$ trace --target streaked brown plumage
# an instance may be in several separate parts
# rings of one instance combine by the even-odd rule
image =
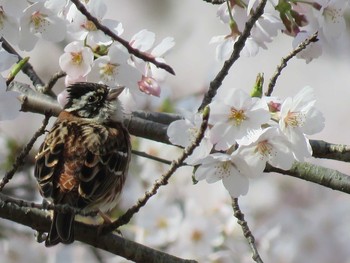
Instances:
[[[68,103],[58,117],[51,130],[47,135],[36,157],[35,175],[38,181],[42,196],[49,199],[55,204],[67,204],[72,207],[82,209],[87,212],[92,211],[107,212],[116,206],[118,198],[126,178],[130,156],[130,145],[129,134],[122,124],[121,115],[121,109],[117,101],[120,90],[110,89],[106,86],[92,83],[77,83],[68,88],[69,96]],[[67,244],[74,242],[74,213],[64,213],[54,212],[51,228],[46,241],[46,246],[51,246],[61,242]],[[117,112],[117,120],[112,120],[112,116]]]

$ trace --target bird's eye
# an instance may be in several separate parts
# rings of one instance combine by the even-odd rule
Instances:
[[[97,101],[97,97],[93,96],[89,96],[88,98],[88,102],[91,103],[93,103]]]

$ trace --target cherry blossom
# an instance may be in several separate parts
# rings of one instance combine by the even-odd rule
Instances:
[[[211,112],[209,122],[213,126],[210,131],[210,137],[211,141],[215,146],[215,150],[226,150],[235,144],[236,140],[241,138],[246,135],[248,130],[261,128],[259,127],[270,120],[270,113],[268,112],[267,103],[259,98],[251,98],[245,91],[238,89],[231,89],[229,90],[221,90],[210,105]]]
[[[224,186],[228,191],[232,197],[237,197],[241,195],[245,195],[248,191],[249,183],[248,176],[252,175],[252,174],[246,163],[235,152],[231,155],[223,153],[214,153],[209,155],[201,161],[201,164],[198,168],[195,173],[195,178],[200,181],[205,179],[209,183],[213,183],[222,180]]]
[[[238,141],[239,145],[237,152],[250,166],[256,176],[260,175],[264,170],[267,162],[273,166],[279,168],[286,170],[290,169],[294,161],[294,158],[290,143],[281,131],[276,127],[269,127],[269,128],[257,130],[249,134],[242,139]]]
[[[348,1],[340,0],[318,0],[317,3],[321,6],[320,10],[316,13],[316,17],[324,35],[327,40],[330,41],[333,39],[338,38],[346,31],[346,26],[344,16],[345,9],[348,5]]]
[[[281,106],[279,125],[281,131],[285,134],[292,145],[294,154],[297,160],[301,161],[306,157],[311,157],[312,151],[308,140],[305,135],[311,135],[320,132],[324,127],[324,118],[321,112],[317,109],[314,106],[316,102],[312,87],[308,86],[304,88],[292,98],[290,97],[285,100]]]
[[[91,67],[93,60],[93,53],[90,48],[84,47],[82,43],[77,41],[73,41],[64,48],[65,53],[60,56],[59,60],[59,64],[62,70],[63,70],[70,76],[74,79],[76,79],[80,77],[85,76],[91,71]]]
[[[118,46],[114,44],[110,47],[107,55],[97,58],[93,63],[91,72],[88,76],[88,80],[91,81],[100,82],[110,86],[114,86],[118,85],[125,86],[131,90],[136,91],[138,87],[137,83],[141,78],[141,73],[136,69],[128,64],[129,55]]]
[[[72,5],[67,15],[67,19],[71,22],[68,27],[68,30],[73,37],[78,40],[82,40],[86,39],[87,44],[91,46],[101,45],[102,44],[107,45],[112,43],[112,39],[104,33],[96,28],[95,24],[87,19],[79,10],[77,10],[75,5]],[[119,36],[123,33],[123,28],[121,23],[115,20],[103,18],[107,11],[107,7],[105,3],[99,0],[95,0],[93,1],[89,1],[86,5],[87,9],[92,15],[98,19],[100,23],[106,26]]]
[[[232,53],[234,44],[244,29],[245,25],[249,18],[249,14],[246,9],[236,5],[231,9],[233,21],[230,17],[226,2],[219,7],[217,14],[221,21],[229,26],[231,32],[227,35],[215,36],[210,40],[210,44],[218,44],[216,48],[216,58],[220,61],[227,60]],[[285,28],[279,18],[275,15],[270,13],[264,13],[258,20],[253,27],[249,37],[247,38],[246,43],[242,51],[242,55],[249,57],[254,56],[258,53],[260,47],[267,49],[265,42],[271,42],[280,30]]]
[[[146,30],[142,30],[134,35],[131,40],[130,43],[133,47],[148,54],[149,57],[156,58],[157,61],[165,63],[164,56],[172,49],[175,44],[173,38],[169,37],[164,39],[155,47],[151,50],[152,47],[155,41],[155,34],[152,32]],[[158,68],[153,64],[139,59],[135,57],[132,57],[132,61],[134,66],[142,73],[142,77],[138,84],[141,91],[147,94],[159,97],[161,90],[161,84],[165,79],[167,73],[163,70]]]
[[[204,213],[207,212],[191,200],[185,203],[184,211],[185,215],[184,219],[178,229],[178,238],[170,248],[170,252],[185,258],[193,258],[201,262],[207,262],[205,260],[209,254],[213,252],[216,244],[221,238],[220,228],[213,213],[209,214]]]
[[[24,50],[28,51],[32,50],[37,42],[39,37],[49,41],[56,42],[62,41],[66,35],[66,22],[56,14],[46,7],[44,2],[36,2],[25,9],[23,15],[20,20],[20,38],[19,47]]]
[[[175,145],[179,145],[183,147],[187,147],[191,145],[194,141],[199,131],[202,121],[202,115],[198,113],[196,114],[187,114],[186,119],[180,120],[175,121],[170,124],[167,131],[167,134],[171,143]],[[205,157],[209,154],[212,149],[213,145],[209,139],[209,131],[207,130],[204,137],[198,147],[196,147],[192,155],[187,158],[186,161],[189,164],[195,164],[199,160]]]
[[[161,247],[165,245],[175,241],[179,233],[178,230],[182,220],[182,213],[178,203],[170,203],[162,197],[158,197],[155,199],[150,201],[148,205],[148,209],[142,210],[136,215],[135,220],[135,225],[137,226],[135,229],[136,235],[134,241],[149,245]],[[163,213],[159,213],[160,210]]]

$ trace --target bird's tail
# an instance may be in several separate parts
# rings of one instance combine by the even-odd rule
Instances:
[[[68,244],[72,243],[74,240],[74,220],[75,216],[74,213],[63,213],[54,211],[50,231],[46,240],[45,245],[46,247],[53,246],[61,242],[61,243]]]

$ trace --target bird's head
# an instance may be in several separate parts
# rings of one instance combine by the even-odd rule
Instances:
[[[89,119],[99,122],[104,122],[110,119],[113,115],[118,114],[118,111],[122,111],[120,103],[118,100],[118,96],[120,95],[124,88],[123,87],[112,89],[105,85],[93,83],[81,82],[72,85],[67,88],[68,94],[68,101],[64,108],[65,111],[69,112],[78,117]]]

